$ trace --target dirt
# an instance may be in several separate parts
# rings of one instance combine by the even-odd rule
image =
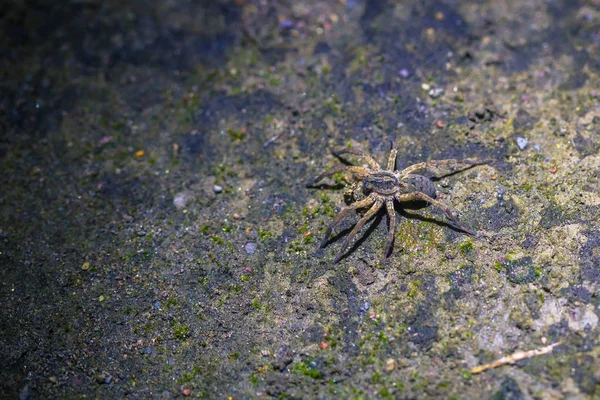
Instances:
[[[226,0],[208,2],[14,1],[0,7],[0,77],[0,360],[0,397],[13,398],[394,398],[503,399],[595,398],[600,392],[599,300],[600,284],[600,34],[598,1],[401,1],[382,0],[304,1]],[[347,216],[323,249],[318,247],[329,222],[353,197],[347,189],[350,176],[338,175],[316,187],[306,187],[318,174],[343,162],[331,152],[346,147],[362,149],[384,164],[394,139],[398,142],[398,168],[433,159],[466,158],[491,162],[434,180],[441,199],[479,236],[472,237],[449,225],[441,211],[418,203],[401,206],[392,256],[382,265],[388,222],[383,212],[372,220],[337,265],[332,262],[359,215]],[[560,341],[552,352],[472,375],[471,368],[518,352],[540,348]],[[351,155],[342,158],[359,166],[362,161]]]

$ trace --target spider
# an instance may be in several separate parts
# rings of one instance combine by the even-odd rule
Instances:
[[[345,171],[350,172],[356,181],[362,181],[362,187],[367,197],[348,206],[343,208],[328,226],[321,244],[320,249],[325,247],[333,230],[350,211],[370,207],[354,227],[343,243],[333,263],[337,263],[342,257],[350,244],[362,227],[385,205],[388,216],[389,224],[388,234],[385,246],[383,261],[385,263],[393,245],[396,221],[396,214],[393,201],[401,202],[423,201],[442,210],[452,225],[466,233],[475,236],[475,232],[460,224],[448,206],[437,200],[437,190],[432,180],[425,176],[414,173],[430,167],[449,167],[456,171],[460,169],[459,164],[469,168],[477,165],[488,164],[490,160],[482,161],[463,160],[457,159],[435,160],[415,164],[400,171],[395,170],[397,151],[397,143],[393,141],[392,148],[387,165],[387,169],[383,169],[373,158],[364,152],[357,149],[346,149],[332,153],[338,157],[343,154],[352,154],[363,158],[369,167],[349,165],[340,166],[324,172],[319,175],[306,186],[311,187],[324,178]]]

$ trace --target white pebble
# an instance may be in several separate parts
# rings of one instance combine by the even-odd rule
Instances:
[[[248,242],[245,246],[245,250],[247,254],[254,254],[255,250],[256,252],[257,245],[256,243]]]
[[[518,146],[520,150],[524,150],[527,147],[528,143],[528,139],[527,139],[523,137],[516,137],[516,141]]]
[[[189,201],[192,197],[189,193],[184,192],[180,192],[174,196],[173,203],[175,207],[179,209],[184,208]]]

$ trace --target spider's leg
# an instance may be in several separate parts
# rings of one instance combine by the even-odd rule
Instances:
[[[334,175],[338,173],[347,171],[355,175],[358,179],[362,179],[370,173],[369,169],[364,167],[356,166],[339,166],[334,168],[333,168],[324,172],[319,175],[306,185],[307,187],[311,187],[324,178],[328,176]]]
[[[332,231],[346,215],[349,211],[371,206],[375,202],[374,195],[370,195],[370,196],[349,206],[343,208],[339,213],[332,221],[329,225],[322,240],[320,247],[322,248],[326,245],[330,235],[331,235]]]
[[[343,149],[338,151],[334,152],[334,155],[338,156],[344,154],[351,154],[359,156],[364,158],[368,165],[373,169],[381,169],[380,165],[369,155],[362,151],[357,149]]]
[[[403,175],[411,174],[417,171],[428,168],[445,167],[449,167],[449,173],[465,168],[469,168],[473,166],[488,164],[491,160],[478,161],[463,159],[447,159],[445,160],[433,160],[416,164],[406,168],[399,173]]]
[[[389,217],[389,225],[388,234],[385,247],[384,254],[384,263],[390,253],[394,241],[396,220],[396,215],[393,200],[387,198],[386,203],[387,212]]]
[[[395,139],[393,140],[392,149],[388,160],[387,169],[387,170],[394,171],[396,162],[397,154],[397,143]]]
[[[402,194],[398,194],[394,197],[400,202],[403,202],[419,200],[427,202],[443,211],[454,226],[471,235],[476,236],[476,232],[462,225],[454,215],[449,207],[443,203],[432,198],[421,192],[413,192],[411,193]]]
[[[383,199],[377,199],[374,204],[365,214],[358,222],[343,243],[341,248],[333,262],[335,264],[340,260],[344,253],[346,249],[349,245],[358,232],[364,225],[367,221],[375,215],[383,205]]]

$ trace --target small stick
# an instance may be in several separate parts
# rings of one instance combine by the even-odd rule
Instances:
[[[283,133],[283,131],[281,131],[269,139],[265,142],[263,143],[263,147],[265,148],[267,147],[278,139]]]
[[[508,356],[503,357],[493,362],[478,366],[471,369],[471,374],[477,374],[486,371],[486,370],[509,364],[513,364],[518,361],[536,356],[547,354],[552,352],[554,347],[558,346],[561,342],[557,342],[550,345],[536,349],[531,350],[527,351],[518,351]]]

